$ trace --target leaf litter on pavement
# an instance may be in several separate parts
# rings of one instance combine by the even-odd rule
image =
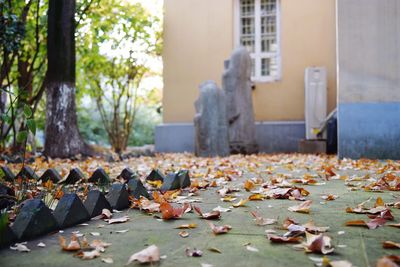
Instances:
[[[266,229],[266,236],[271,243],[294,244],[293,254],[300,249],[308,253],[325,255],[341,249],[339,245],[335,250],[335,240],[340,234],[329,234],[331,221],[326,220],[324,225],[316,226],[313,220],[314,210],[330,209],[330,202],[339,202],[345,194],[353,192],[362,192],[371,194],[363,202],[355,206],[343,203],[343,209],[338,211],[345,220],[337,232],[342,232],[346,237],[345,227],[356,226],[365,227],[366,231],[383,227],[391,226],[394,236],[400,224],[395,218],[400,205],[400,161],[352,160],[346,159],[339,161],[334,157],[321,155],[282,154],[270,155],[236,155],[226,158],[197,158],[189,154],[161,154],[154,157],[145,157],[110,163],[98,158],[90,158],[80,161],[37,158],[32,165],[40,174],[48,168],[56,168],[64,178],[70,169],[77,167],[89,175],[98,167],[105,169],[116,182],[121,181],[116,178],[123,169],[128,166],[137,171],[139,178],[152,195],[152,199],[131,199],[131,208],[146,214],[153,214],[155,219],[160,218],[165,222],[182,219],[182,224],[170,228],[183,229],[176,234],[190,240],[192,231],[196,231],[197,225],[207,224],[216,239],[221,234],[230,234],[231,230],[240,231],[236,226],[232,227],[230,220],[242,211],[249,212],[248,225],[255,224],[260,227],[270,226],[274,229]],[[189,188],[164,192],[159,192],[162,182],[146,181],[146,177],[155,167],[165,174],[183,169],[189,170],[192,184]],[[84,259],[95,259],[110,245],[92,247],[82,234],[77,233],[68,240],[60,235],[59,240],[62,250],[75,252],[77,257]],[[155,262],[160,260],[158,246],[150,246],[132,255],[128,263],[135,261],[144,262]],[[30,196],[34,197],[44,192],[48,194],[54,191],[54,199],[61,199],[63,192],[61,185],[48,183],[31,187]],[[280,218],[280,213],[270,213],[269,209],[273,207],[275,200],[288,203],[278,202],[280,206],[294,213],[300,213],[304,221],[300,223],[290,218]],[[112,224],[125,223],[135,224],[135,219],[126,215],[115,218],[110,210],[104,210],[97,218]],[[82,181],[67,188],[75,192],[84,200],[90,188],[95,189],[94,185]],[[202,191],[213,191],[221,203],[210,209],[202,195]],[[327,192],[324,188],[326,183],[342,182],[348,189],[344,192]],[[384,241],[382,249],[397,249],[400,239]],[[393,197],[386,204],[380,196],[373,194],[391,191]],[[29,252],[20,243],[11,249]],[[395,257],[386,257],[379,261],[397,261]],[[312,188],[319,188],[319,193],[315,196],[310,192]],[[268,208],[259,208],[260,203],[268,201]],[[103,262],[110,263],[114,259],[102,256]],[[247,249],[251,251],[263,249],[258,244],[257,248],[251,246]],[[128,229],[116,231],[123,238]],[[20,163],[11,167],[14,171],[20,168]],[[16,191],[20,190],[17,183],[11,186]],[[194,221],[186,224],[186,218]],[[100,233],[90,232],[97,237]],[[265,242],[264,246],[269,246],[270,242]],[[190,213],[195,213],[197,217],[193,217]],[[348,259],[342,259],[345,264]],[[215,223],[208,220],[220,221]],[[331,265],[338,264],[332,261]],[[225,218],[228,211],[230,215]]]

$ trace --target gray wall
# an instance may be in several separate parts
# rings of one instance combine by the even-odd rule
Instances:
[[[298,151],[298,141],[305,138],[305,126],[304,121],[290,121],[288,122],[266,122],[256,123],[256,137],[260,148],[260,152],[271,153],[296,152]],[[184,123],[180,124],[164,124],[156,126],[155,135],[155,148],[157,152],[194,152],[194,126],[190,123]]]
[[[362,158],[385,158],[400,159],[400,0],[337,0],[338,44],[338,117],[339,157]]]

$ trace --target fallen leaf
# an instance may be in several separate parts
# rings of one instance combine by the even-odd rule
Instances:
[[[106,219],[110,219],[112,216],[112,212],[110,210],[106,209],[102,209],[102,214],[101,214],[103,219],[106,218]]]
[[[91,232],[89,233],[93,236],[100,236],[100,233],[98,232]]]
[[[225,212],[229,212],[232,210],[229,208],[224,208],[220,206],[217,206],[217,207],[212,210],[214,211],[218,211],[222,213]]]
[[[327,195],[322,195],[321,198],[327,201],[332,201],[337,199],[338,197],[337,195],[329,194]]]
[[[248,191],[252,190],[255,186],[255,184],[250,180],[246,180],[244,184],[244,188],[247,192]]]
[[[10,246],[11,251],[12,250],[15,250],[21,252],[30,252],[31,250],[26,246],[26,242],[22,243],[17,243],[13,246]]]
[[[81,249],[81,247],[79,243],[78,237],[74,234],[71,236],[71,240],[69,244],[67,245],[66,243],[66,239],[62,236],[60,234],[59,239],[59,243],[62,249],[62,250],[67,251],[76,251]]]
[[[331,261],[328,263],[328,267],[351,267],[353,266],[351,262],[344,260],[340,260],[336,261]]]
[[[130,220],[129,216],[123,216],[123,217],[112,219],[105,220],[109,223],[108,224],[120,223],[124,223]]]
[[[291,237],[287,237],[279,236],[275,234],[267,234],[267,237],[271,242],[276,243],[298,243],[302,241],[303,240],[302,237],[298,236]]]
[[[166,220],[173,219],[177,219],[181,218],[186,211],[190,206],[188,203],[185,203],[182,207],[176,208],[175,209],[172,205],[167,202],[163,202],[160,206],[160,210],[162,214],[162,219]]]
[[[321,234],[316,235],[306,232],[306,241],[307,242],[303,243],[305,251],[308,252],[324,254],[324,255],[332,253],[334,250],[333,246],[331,244],[331,238],[328,236]]]
[[[182,238],[185,238],[189,236],[189,233],[186,231],[180,231],[179,234]]]
[[[101,261],[108,264],[113,264],[114,262],[112,258],[108,257],[109,258],[102,258]]]
[[[363,221],[365,220],[355,220],[346,222],[346,226],[360,226],[367,227],[370,229],[375,229],[378,227],[383,226],[386,222],[386,220],[382,218],[376,218],[371,220],[368,222]]]
[[[217,253],[222,254],[222,251],[217,248],[213,247],[209,247],[208,249],[209,251]]]
[[[186,248],[185,252],[186,254],[186,256],[191,257],[200,257],[204,254],[203,253],[202,251],[195,248],[192,251],[190,248]]]
[[[388,226],[399,228],[400,228],[400,223],[395,224],[391,223],[393,224],[388,224]]]
[[[257,194],[253,194],[248,197],[249,200],[252,201],[257,201],[264,200],[264,195],[263,195],[259,193],[255,193]]]
[[[256,248],[249,245],[247,245],[246,248],[248,251],[254,252],[258,252],[260,251]]]
[[[130,257],[126,265],[128,265],[134,261],[138,261],[141,263],[147,263],[158,262],[160,259],[160,252],[158,247],[154,245],[152,245],[142,250],[130,256]]]
[[[215,235],[222,234],[224,234],[231,230],[233,228],[229,225],[217,226],[210,222],[208,222],[209,225]]]
[[[178,229],[190,229],[197,228],[197,224],[193,223],[189,224],[183,224],[175,228]]]
[[[117,233],[125,233],[129,231],[128,229],[123,229],[125,230],[120,230],[114,231]]]
[[[400,249],[400,243],[398,243],[391,241],[387,241],[383,242],[383,248],[388,249]]]
[[[394,255],[390,255],[380,258],[377,262],[377,263],[376,267],[398,267],[400,264],[400,256]]]
[[[371,220],[367,223],[366,223],[369,229],[375,229],[379,227],[384,225],[386,223],[386,219],[377,217],[377,218]]]
[[[238,198],[231,196],[226,196],[220,199],[224,202],[232,202],[236,200]]]
[[[304,227],[305,227],[308,232],[316,234],[316,233],[320,233],[328,231],[330,227],[324,226],[326,227],[322,226],[319,227],[315,225],[313,221],[310,221],[305,224],[301,225]]]
[[[242,199],[237,203],[231,205],[236,208],[245,206],[245,204],[250,200],[248,199]]]
[[[381,197],[378,197],[376,200],[374,207],[377,208],[375,207],[383,206],[384,208],[385,204],[382,199]]]
[[[259,214],[253,211],[252,210],[251,214],[255,219],[257,225],[261,226],[274,224],[278,221],[275,219],[270,219],[261,217]]]
[[[100,256],[100,252],[99,251],[95,249],[96,250],[88,251],[81,251],[76,254],[77,257],[79,257],[84,260],[93,259]]]
[[[163,182],[160,180],[150,181],[152,180],[146,180],[146,184],[147,183],[156,188],[160,188],[161,187]]]
[[[294,212],[305,213],[309,213],[310,211],[310,207],[312,203],[312,200],[308,200],[298,205],[289,207],[288,210]]]
[[[209,220],[218,219],[220,219],[221,216],[219,211],[212,211],[207,213],[203,213],[199,207],[194,205],[193,208],[195,212],[199,215],[200,215],[201,218]]]
[[[104,249],[108,247],[112,244],[111,243],[107,243],[100,240],[94,240],[90,243],[90,247],[95,249],[101,252],[103,252],[106,250]]]

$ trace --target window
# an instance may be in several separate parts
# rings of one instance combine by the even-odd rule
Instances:
[[[250,53],[252,61],[252,80],[264,82],[271,81],[275,81],[280,79],[280,62],[279,39],[279,0],[236,0],[236,46],[243,46],[247,48]]]

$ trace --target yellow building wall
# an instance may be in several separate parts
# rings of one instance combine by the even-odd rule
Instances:
[[[164,42],[163,61],[164,65],[163,116],[164,123],[192,122],[195,111],[193,103],[198,98],[198,87],[204,80],[215,80],[220,86],[224,60],[228,59],[234,47],[234,0],[164,0]],[[257,83],[253,93],[254,113],[257,121],[296,120],[304,120],[304,71],[307,66],[326,66],[328,73],[328,112],[335,108],[336,104],[336,33],[335,0],[281,0],[281,61],[282,67],[281,80],[277,82],[263,83]]]

